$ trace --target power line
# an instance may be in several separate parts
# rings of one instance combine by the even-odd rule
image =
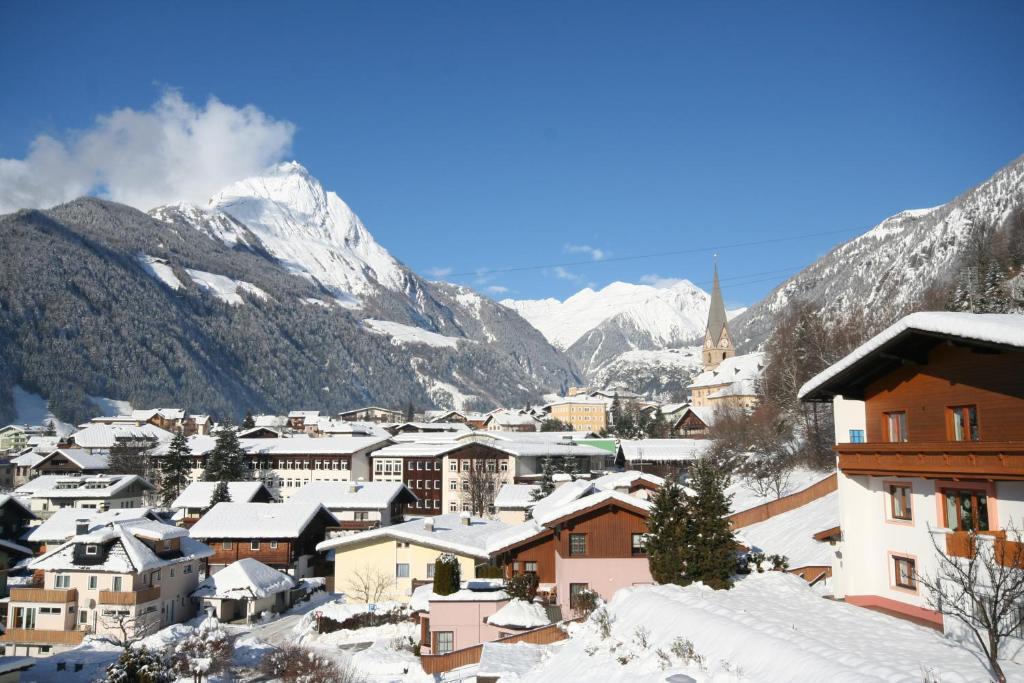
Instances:
[[[499,268],[482,269],[448,274],[445,278],[474,277],[564,267],[577,267],[661,257],[708,252],[715,252],[727,249],[764,245],[851,232],[849,228],[766,239],[676,250],[671,250],[651,253],[605,258],[597,260],[593,259],[536,265],[529,265]],[[862,234],[865,230],[857,229],[857,235]]]

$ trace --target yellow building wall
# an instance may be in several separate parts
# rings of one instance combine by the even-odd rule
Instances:
[[[551,416],[559,420],[571,424],[574,430],[600,432],[607,428],[607,410],[603,404],[587,403],[561,403],[551,407]]]
[[[389,586],[380,599],[408,602],[412,593],[414,580],[421,581],[429,580],[427,573],[428,569],[444,551],[413,544],[400,543],[392,539],[383,538],[354,546],[335,548],[335,592],[350,594],[350,599],[357,599],[351,595],[353,584],[360,585],[359,575],[386,576],[390,578]],[[476,558],[456,554],[463,580],[473,578],[475,574]],[[409,564],[409,577],[398,578],[396,574],[398,564]]]

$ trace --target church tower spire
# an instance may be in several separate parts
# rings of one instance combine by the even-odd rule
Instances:
[[[735,351],[728,328],[728,322],[718,276],[716,255],[714,270],[713,286],[703,349],[703,364],[705,370],[711,370],[718,366],[724,359],[735,356]]]

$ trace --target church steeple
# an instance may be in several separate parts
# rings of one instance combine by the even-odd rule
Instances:
[[[713,285],[703,350],[703,363],[705,370],[715,369],[725,358],[733,357],[735,352],[729,332],[726,312],[720,286],[717,268],[717,257],[715,259]]]

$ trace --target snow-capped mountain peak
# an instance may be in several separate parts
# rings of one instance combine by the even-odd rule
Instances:
[[[408,274],[405,268],[377,243],[348,205],[335,193],[327,190],[299,163],[293,161],[279,164],[258,175],[235,182],[214,195],[208,203],[207,211],[228,214],[243,224],[256,235],[270,253],[292,271],[315,279],[345,302],[354,303],[359,296],[374,289],[374,281],[381,286],[398,291],[405,289]]]

